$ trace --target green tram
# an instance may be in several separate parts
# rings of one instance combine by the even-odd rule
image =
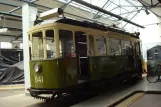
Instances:
[[[140,40],[138,35],[122,31],[115,28],[105,27],[105,26],[85,21],[83,22],[71,19],[65,18],[60,18],[62,19],[47,21],[42,23],[31,28],[28,33],[30,37],[31,45],[30,75],[31,87],[29,91],[32,97],[38,97],[43,94],[52,94],[54,95],[69,92],[77,91],[81,88],[85,88],[83,84],[101,83],[110,80],[115,80],[117,79],[131,81],[132,78],[141,78],[142,70],[140,44]]]

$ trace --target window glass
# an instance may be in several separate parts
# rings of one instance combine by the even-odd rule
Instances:
[[[47,54],[47,58],[55,58],[56,56],[56,46],[54,40],[54,31],[52,30],[47,30],[46,33],[46,44]]]
[[[130,43],[130,41],[121,40],[121,45],[122,51],[122,55],[132,55],[132,47]]]
[[[73,35],[72,31],[63,30],[59,30],[59,38],[60,42],[59,43],[60,51],[60,55],[62,58],[67,57],[75,57],[75,55],[73,43]]]
[[[43,44],[43,41],[42,32],[37,32],[39,33],[34,33],[32,36],[32,59],[36,60],[34,59],[40,59],[44,58]]]
[[[138,42],[134,43],[136,44],[136,54],[139,55],[140,55],[140,43]]]
[[[106,41],[105,37],[101,36],[100,36],[98,37],[97,38],[97,46],[98,56],[105,56],[106,54]]]
[[[20,43],[20,49],[23,49],[23,43]]]
[[[8,42],[1,42],[1,46],[0,44],[1,48],[6,49],[11,49],[12,47],[12,43]]]
[[[112,38],[109,38],[109,55],[121,55],[121,45],[120,47],[121,43],[120,45],[120,40]]]
[[[140,50],[139,45],[139,41],[138,43],[133,41],[132,40],[133,53],[135,55],[139,55],[140,53],[140,51],[139,48]]]
[[[94,42],[93,35],[89,35],[89,52],[90,56],[94,56]]]

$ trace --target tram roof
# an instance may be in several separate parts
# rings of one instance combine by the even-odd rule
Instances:
[[[58,18],[60,19],[55,19],[47,20],[41,23],[41,25],[44,24],[51,23],[55,23],[55,22],[67,24],[72,25],[83,27],[87,28],[91,28],[104,31],[109,31],[123,34],[131,36],[137,38],[138,38],[140,37],[135,35],[137,34],[134,34],[121,30],[118,28],[109,27],[95,23],[94,23],[87,21],[80,21],[72,19],[66,18]]]

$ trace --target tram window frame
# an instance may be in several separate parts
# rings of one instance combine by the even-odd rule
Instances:
[[[89,34],[88,37],[89,48],[88,52],[89,50],[89,56],[95,56],[95,52],[94,39],[94,35],[93,34]],[[93,41],[90,41],[91,40]]]
[[[137,51],[137,55],[141,55],[141,50],[140,43],[141,42],[137,41],[138,50]]]
[[[59,42],[60,56],[62,58],[71,58],[76,57],[75,52],[73,39],[74,39],[73,35],[73,31],[69,30],[59,29]],[[64,43],[63,41],[62,43],[61,39],[63,38],[64,40],[65,36],[64,35],[64,39],[63,36],[60,34],[63,32],[67,32],[63,34],[67,34],[68,32],[68,35],[66,39],[67,40],[68,39],[69,39],[69,34],[71,37],[70,42],[70,44],[68,40],[68,43],[65,41]],[[65,42],[66,42],[67,44],[66,44],[65,46]],[[70,46],[70,50],[68,50],[69,48]],[[66,48],[64,47],[66,46]]]
[[[54,30],[50,29],[45,31],[45,35],[46,45],[45,43],[47,55],[47,59],[50,58],[56,58],[56,53],[57,49],[56,51],[56,45],[54,37],[55,35],[54,34]],[[51,36],[48,36],[49,35]],[[49,38],[50,38],[50,39],[49,40]],[[50,43],[49,44],[49,42],[50,42]]]
[[[110,48],[109,41],[110,40],[108,36],[106,38],[106,54],[107,56],[110,55],[109,48]]]
[[[135,53],[136,55],[140,55],[140,49],[139,42],[137,40],[135,43]]]
[[[107,37],[103,36],[98,35],[96,39],[97,47],[97,56],[106,56],[107,54],[107,49],[106,42],[106,38]],[[98,45],[99,41],[100,43],[101,43],[101,42],[102,41],[102,42],[103,43],[103,42],[104,41],[104,43],[104,44],[103,44],[100,44]],[[103,40],[98,41],[100,40],[99,39],[99,38],[103,38],[105,40]],[[102,47],[102,45],[103,45],[103,46]],[[101,47],[98,47],[99,46]],[[102,49],[103,48],[105,49]],[[101,50],[102,50],[102,51],[101,52]],[[104,50],[105,50],[105,51],[104,52]]]
[[[139,43],[140,55],[143,55],[143,50],[142,45],[142,41],[139,41]]]
[[[41,31],[37,32],[34,32],[32,35],[32,50],[31,57],[32,55],[32,60],[35,60],[44,59],[44,50],[43,45],[44,47],[43,38],[43,32]],[[40,37],[39,38],[39,41],[37,38],[37,41],[35,37]],[[41,42],[41,44],[38,44],[38,42]],[[34,37],[35,34],[37,36]],[[41,47],[41,49],[38,48]],[[41,37],[40,35],[41,33]],[[37,45],[39,46],[36,46]]]

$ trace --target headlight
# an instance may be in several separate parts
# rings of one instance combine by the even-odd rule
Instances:
[[[34,71],[36,72],[40,72],[41,68],[41,66],[40,65],[36,63],[35,65],[34,63]]]

